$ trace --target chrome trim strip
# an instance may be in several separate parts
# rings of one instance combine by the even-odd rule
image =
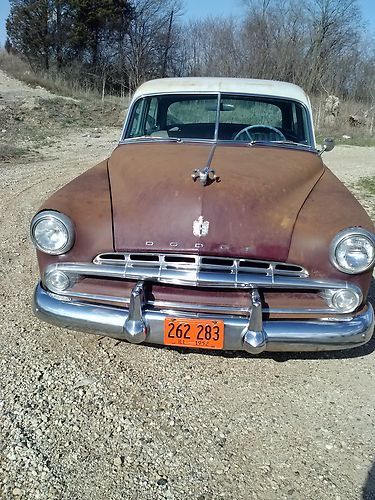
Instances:
[[[374,314],[371,304],[367,304],[367,308],[351,320],[333,321],[326,320],[264,321],[263,328],[266,338],[265,351],[312,351],[346,349],[359,346],[369,341],[372,335],[374,326]],[[63,301],[48,293],[38,283],[34,296],[34,312],[40,318],[52,324],[72,329],[76,329],[125,340],[124,331],[124,325],[128,316],[128,311],[122,308]],[[225,337],[224,350],[244,350],[243,333],[249,322],[248,317],[237,318],[223,315],[211,315],[210,318],[223,320],[225,325]],[[163,344],[165,313],[144,309],[143,317],[148,330],[145,342],[155,344]],[[194,316],[204,318],[202,314]]]
[[[279,143],[273,142],[255,143],[243,141],[219,140],[209,139],[187,138],[176,140],[172,138],[163,138],[152,137],[148,138],[130,138],[119,142],[119,145],[151,143],[191,143],[200,143],[210,145],[234,145],[238,147],[276,147],[306,152],[314,154],[317,154],[317,150],[310,146]]]
[[[167,310],[177,312],[180,314],[184,312],[190,313],[217,314],[239,315],[248,313],[249,307],[240,307],[220,306],[191,303],[152,300],[148,300],[146,304],[150,309]],[[130,298],[118,296],[101,295],[70,291],[66,293],[56,292],[50,292],[60,300],[73,301],[77,301],[82,300],[88,303],[96,304],[105,303],[115,303],[127,305],[130,303]],[[272,314],[340,314],[333,308],[287,308],[263,307],[263,313]]]
[[[221,92],[218,92],[217,106],[216,115],[215,126],[214,137],[214,141],[217,142],[218,140],[219,131],[220,123],[220,117],[221,99],[222,97]]]
[[[247,313],[249,309],[248,307],[215,306],[211,305],[195,304],[158,301],[148,301],[146,304],[159,310],[168,310],[204,313],[207,314],[222,314],[239,315]],[[325,308],[285,308],[263,307],[261,312],[268,314],[338,314],[337,310],[329,307]],[[130,299],[124,299],[124,302]]]

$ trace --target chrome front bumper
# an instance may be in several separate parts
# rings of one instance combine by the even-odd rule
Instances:
[[[137,343],[163,344],[164,330],[164,319],[168,316],[219,319],[224,321],[225,329],[224,350],[242,350],[255,354],[265,351],[315,351],[349,349],[364,344],[370,340],[374,329],[374,314],[372,306],[369,302],[363,312],[354,317],[344,319],[330,318],[318,320],[282,320],[262,321],[261,306],[256,292],[253,293],[253,307],[249,318],[226,315],[209,315],[168,311],[142,307],[142,289],[134,288],[128,309],[76,301],[62,300],[55,295],[48,292],[38,283],[34,297],[34,311],[37,316],[46,322],[70,329],[108,336]]]

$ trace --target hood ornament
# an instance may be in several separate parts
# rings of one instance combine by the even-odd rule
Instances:
[[[209,185],[214,182],[218,182],[220,181],[220,177],[216,175],[215,170],[208,166],[207,166],[202,169],[195,169],[192,175],[194,182],[195,182],[198,178],[203,186],[208,185]]]
[[[209,221],[204,221],[203,215],[202,217],[201,215],[198,219],[193,222],[193,235],[197,237],[207,236],[209,229]]]

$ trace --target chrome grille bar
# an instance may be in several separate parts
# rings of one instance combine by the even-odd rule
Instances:
[[[104,253],[98,255],[94,260],[94,264],[100,266],[105,265],[107,269],[121,269],[123,278],[132,280],[145,279],[168,283],[190,284],[196,286],[209,286],[213,281],[217,286],[238,287],[244,287],[254,280],[254,274],[258,285],[267,285],[275,283],[275,278],[280,277],[303,278],[309,277],[307,270],[297,265],[278,262],[263,261],[252,259],[202,256],[182,254],[136,253]]]
[[[249,316],[249,307],[244,307],[209,305],[194,303],[176,302],[156,300],[145,300],[145,307],[149,310],[163,311],[171,316],[176,315],[190,317],[201,314],[224,314],[236,316]],[[89,304],[106,303],[117,303],[126,306],[131,302],[129,297],[94,294],[70,291],[56,293],[50,292],[52,296],[54,296],[60,300],[69,301],[84,301]],[[331,315],[338,312],[331,307],[314,308],[314,307],[279,308],[266,306],[262,308],[262,312],[268,314],[322,314]]]

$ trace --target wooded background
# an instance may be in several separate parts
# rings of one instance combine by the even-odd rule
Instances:
[[[242,15],[238,17],[210,17],[192,22],[185,22],[183,15],[186,2],[177,0],[10,0],[11,11],[6,25],[8,36],[6,49],[27,59],[34,71],[57,72],[94,89],[124,95],[132,92],[142,81],[162,76],[226,76],[277,79],[300,84],[309,94],[325,93],[369,103],[370,108],[375,102],[375,42],[366,30],[357,0],[244,0]]]

